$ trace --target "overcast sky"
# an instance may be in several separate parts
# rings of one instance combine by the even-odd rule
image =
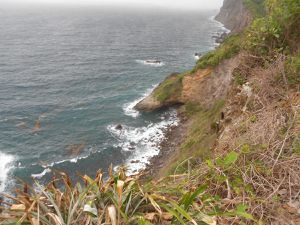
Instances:
[[[108,5],[121,4],[130,5],[149,6],[147,5],[166,7],[170,8],[193,9],[218,9],[221,7],[223,0],[0,0],[12,4],[28,3],[51,4],[62,4],[67,5],[65,4],[80,5]]]

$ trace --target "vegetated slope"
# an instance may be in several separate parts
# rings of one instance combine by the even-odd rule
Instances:
[[[262,1],[246,2],[254,20],[251,25],[240,33],[230,37],[217,49],[201,58],[193,70],[182,74],[174,74],[161,83],[150,96],[155,103],[147,105],[147,100],[140,102],[137,108],[143,106],[145,110],[152,110],[173,105],[180,104],[179,112],[188,120],[189,125],[185,139],[164,170],[168,173],[158,179],[141,182],[139,177],[127,177],[122,169],[116,175],[111,172],[108,180],[103,181],[103,174],[99,171],[94,179],[83,176],[84,184],[73,185],[66,174],[60,173],[56,174],[56,178],[45,187],[38,186],[39,193],[25,185],[18,192],[13,205],[2,213],[0,219],[4,224],[17,222],[21,223],[42,224],[299,224],[300,219],[300,117],[299,113],[300,101],[299,87],[300,83],[300,2],[296,0],[265,0],[265,16],[259,11]],[[58,189],[60,183],[64,188]]]

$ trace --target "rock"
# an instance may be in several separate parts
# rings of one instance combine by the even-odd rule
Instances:
[[[226,38],[228,35],[226,32],[223,32],[221,35],[217,36],[213,36],[213,38],[214,38],[216,43],[223,43]]]
[[[232,33],[238,33],[240,32],[251,23],[252,19],[252,16],[250,11],[243,1],[237,0],[224,0],[223,5],[219,13],[215,18],[218,21],[222,23],[226,26],[226,28],[230,29]]]
[[[39,118],[35,123],[35,125],[33,129],[32,130],[33,133],[39,132],[41,129],[41,123]]]
[[[146,220],[153,221],[155,219],[156,215],[156,213],[146,213],[148,214],[144,215],[144,217]]]
[[[288,193],[287,189],[282,189],[278,191],[278,194],[281,195],[286,195]]]
[[[149,95],[138,103],[137,104],[134,108],[140,111],[154,111],[154,110],[162,107],[162,103],[157,100],[151,95]]]
[[[130,150],[134,150],[135,149],[136,143],[132,142],[130,142],[130,146],[127,148]]]
[[[140,160],[132,160],[131,163],[140,163]]]
[[[124,129],[122,128],[124,127],[120,124],[118,124],[115,128],[115,129],[120,130]]]
[[[162,101],[158,100],[155,94],[157,90],[162,87],[165,83],[167,80],[167,82],[170,81],[176,83],[177,75],[178,77],[179,73],[172,73],[161,83],[160,83],[158,87],[155,88],[151,94],[139,102],[134,106],[134,109],[141,111],[148,112],[154,111],[160,109],[164,107],[169,107],[167,106],[175,105],[177,102],[178,104],[180,103],[177,97],[178,96],[173,96],[172,94],[164,100]]]
[[[147,60],[144,62],[148,63],[153,64],[159,64],[162,62],[159,60]]]
[[[85,143],[82,143],[78,144],[72,144],[68,146],[67,147],[68,151],[71,156],[77,156],[81,154],[85,147]]]
[[[16,125],[16,126],[20,128],[27,128],[27,126],[26,122],[21,122]]]

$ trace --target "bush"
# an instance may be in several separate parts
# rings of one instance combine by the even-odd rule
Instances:
[[[214,67],[218,65],[219,63],[225,59],[229,59],[240,51],[240,49],[239,45],[240,39],[238,35],[233,35],[225,39],[224,43],[219,47],[213,51],[209,52],[199,59],[194,70],[203,69],[210,67]]]
[[[279,53],[289,53],[295,51],[297,48],[298,42],[300,35],[299,29],[300,25],[300,2],[293,0],[267,0],[265,5],[266,5],[267,16],[262,18],[255,19],[246,34],[245,48],[249,51],[256,55],[268,56],[273,55]]]
[[[251,14],[255,17],[260,17],[264,16],[266,12],[265,11],[265,6],[264,8],[265,0],[244,0],[244,4],[245,4],[248,10],[250,10]]]

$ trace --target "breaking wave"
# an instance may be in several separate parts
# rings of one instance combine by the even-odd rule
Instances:
[[[161,117],[161,121],[154,123],[150,123],[144,127],[134,127],[123,125],[121,129],[118,129],[115,124],[107,126],[107,128],[117,141],[116,147],[120,147],[124,151],[131,152],[130,156],[125,163],[128,167],[128,174],[135,174],[140,170],[145,168],[149,161],[152,157],[158,155],[160,151],[160,143],[165,137],[165,132],[170,126],[174,126],[178,125],[179,120],[177,114],[175,110],[170,110],[172,111],[167,112]]]
[[[8,180],[9,173],[10,173],[14,166],[13,164],[14,158],[12,155],[5,154],[1,152],[0,153],[0,157],[1,161],[0,166],[0,193],[4,191],[5,189],[10,183]]]

